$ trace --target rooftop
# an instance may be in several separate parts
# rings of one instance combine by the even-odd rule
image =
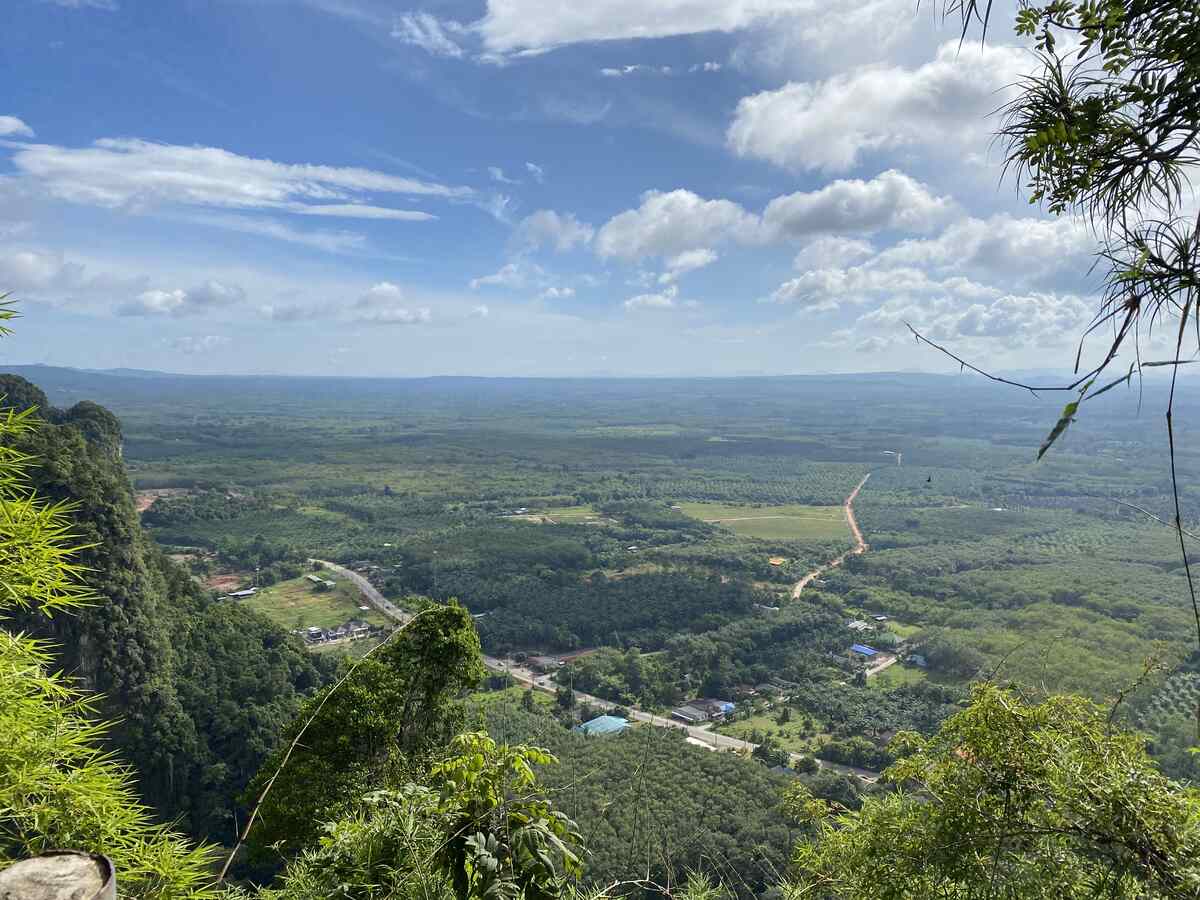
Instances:
[[[575,727],[574,731],[590,736],[595,735],[618,733],[629,727],[629,721],[622,717],[603,715]]]

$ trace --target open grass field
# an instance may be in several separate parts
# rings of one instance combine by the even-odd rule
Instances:
[[[743,536],[773,540],[803,539],[818,540],[831,540],[851,537],[841,506],[810,506],[794,504],[773,506],[737,505],[714,503],[684,502],[678,505],[689,516],[718,524]]]
[[[351,619],[359,619],[374,625],[388,625],[388,619],[374,609],[365,611],[358,608],[363,603],[357,589],[347,581],[338,579],[336,588],[327,592],[316,592],[307,580],[301,577],[263,588],[253,597],[243,602],[288,630],[315,626],[323,628],[335,627]]]
[[[868,676],[867,683],[869,687],[881,690],[888,690],[905,685],[920,683],[927,679],[928,674],[925,670],[915,667],[898,663],[888,667],[877,674]]]
[[[804,735],[805,728],[804,723],[805,715],[793,710],[790,721],[781,726],[777,722],[775,713],[763,713],[754,715],[749,718],[722,723],[713,727],[714,732],[750,741],[753,732],[757,731],[776,739],[780,747],[792,752],[810,752],[822,743],[828,736],[814,718],[814,726]]]

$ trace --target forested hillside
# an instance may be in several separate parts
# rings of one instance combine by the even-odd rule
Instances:
[[[121,427],[115,417],[96,404],[84,401],[66,410],[53,409],[36,387],[15,376],[5,376],[0,388],[9,409],[20,403],[37,408],[41,425],[15,440],[14,448],[34,458],[27,475],[40,497],[65,504],[79,543],[78,560],[85,567],[84,582],[97,595],[97,603],[52,618],[32,611],[17,615],[16,622],[32,634],[49,638],[60,666],[87,690],[101,695],[100,711],[116,723],[108,738],[118,757],[137,770],[140,795],[166,820],[174,820],[194,835],[223,841],[232,836],[236,818],[234,799],[295,715],[302,697],[319,687],[329,675],[328,663],[307,653],[299,642],[244,607],[218,603],[142,531],[123,463]]]

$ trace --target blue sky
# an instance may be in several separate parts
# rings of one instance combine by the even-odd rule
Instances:
[[[0,18],[0,285],[20,299],[25,319],[0,349],[6,361],[210,372],[396,375],[710,375],[946,368],[946,361],[913,345],[905,320],[996,367],[1045,367],[1065,360],[1095,301],[1086,274],[1093,241],[1078,223],[1051,219],[1023,202],[989,147],[993,111],[1032,59],[1010,34],[1011,3],[998,3],[989,44],[956,45],[957,29],[904,0],[594,0],[580,4],[525,0],[414,3],[359,0],[8,0]]]

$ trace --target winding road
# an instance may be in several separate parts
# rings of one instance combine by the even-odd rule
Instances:
[[[692,738],[716,750],[753,751],[757,745],[750,742],[711,731],[707,726],[692,726],[676,720],[626,706],[630,719],[659,727],[666,727],[684,731]],[[311,559],[331,571],[351,581],[369,603],[389,618],[401,625],[411,620],[413,616],[390,602],[362,575],[338,564],[323,560]],[[538,674],[527,668],[515,665],[506,660],[484,655],[483,660],[486,667],[493,672],[506,675],[515,681],[536,690],[553,694],[557,686],[551,676]],[[847,775],[854,775],[871,784],[878,779],[879,773],[873,771],[817,759],[818,766]],[[617,704],[580,691],[574,691],[576,701],[607,711],[615,708]],[[793,761],[800,758],[799,754],[793,754]]]
[[[799,598],[804,588],[816,578],[833,568],[841,566],[848,557],[862,554],[870,547],[865,541],[854,514],[853,504],[859,493],[871,476],[869,471],[848,496],[843,503],[844,514],[855,541],[855,546],[835,558],[811,571],[798,581],[794,587],[791,595],[793,599]]]

